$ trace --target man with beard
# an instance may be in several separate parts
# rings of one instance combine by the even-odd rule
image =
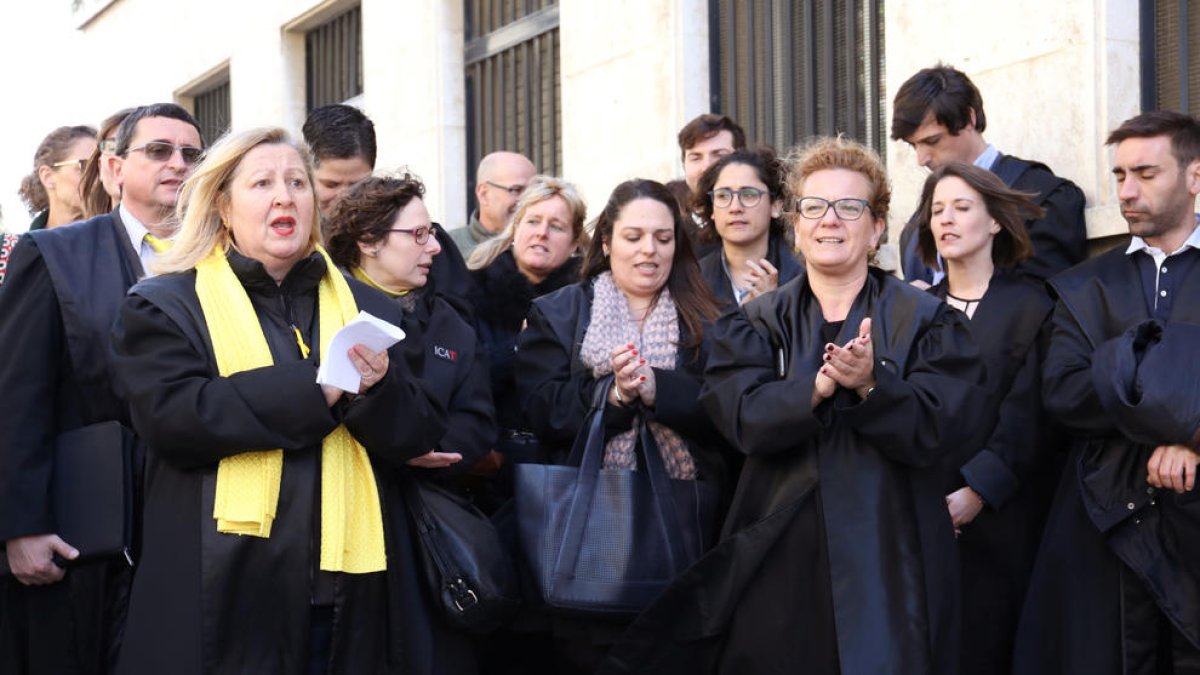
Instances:
[[[52,506],[51,482],[55,469],[54,443],[60,434],[114,420],[128,427],[128,409],[111,387],[108,349],[112,324],[128,289],[152,270],[153,261],[173,232],[171,217],[182,185],[204,153],[198,123],[182,107],[167,103],[138,107],[119,125],[112,165],[123,195],[117,210],[70,226],[26,234],[12,253],[6,285],[0,296],[0,376],[9,420],[19,420],[0,435],[0,537],[12,575],[1,587],[0,672],[16,674],[107,673],[112,666],[123,620],[130,574],[129,562],[113,558],[70,564],[80,551],[59,536]],[[136,455],[127,481],[136,487],[139,472]],[[136,560],[137,512],[135,504],[132,558]]]
[[[1013,673],[1200,673],[1200,506],[1195,491],[1200,424],[1200,240],[1195,202],[1200,190],[1200,121],[1179,113],[1157,111],[1135,116],[1111,133],[1106,144],[1116,145],[1113,163],[1121,209],[1133,239],[1128,247],[1099,256],[1053,278],[1049,284],[1057,298],[1052,336],[1043,376],[1043,399],[1048,412],[1067,426],[1074,438],[1064,474],[1048,520],[1018,634]]]

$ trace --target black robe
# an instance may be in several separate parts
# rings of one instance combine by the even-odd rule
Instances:
[[[144,272],[117,211],[81,222],[25,235],[11,254],[7,279],[0,293],[0,385],[5,392],[4,413],[13,421],[0,436],[0,540],[54,532],[56,528],[48,496],[53,466],[52,443],[60,433],[98,422],[116,420],[128,425],[128,411],[111,384],[112,371],[107,348],[109,331],[126,292]],[[108,672],[120,641],[130,576],[128,565],[122,561],[90,563],[71,567],[61,583],[28,588],[11,579],[0,582],[0,673]],[[136,558],[138,522],[134,521],[134,554]],[[137,487],[137,457],[131,479]]]
[[[406,332],[418,336],[424,350],[424,381],[446,410],[447,430],[435,449],[442,452],[458,452],[464,457],[459,463],[445,469],[417,471],[442,477],[458,476],[467,471],[493,447],[497,432],[487,361],[474,329],[462,318],[454,306],[439,294],[421,290],[414,299],[412,310],[405,313],[402,327]]]
[[[505,250],[489,266],[473,272],[476,295],[473,300],[477,323],[477,331],[485,349],[490,369],[490,377],[498,424],[501,431],[526,429],[518,396],[514,371],[514,357],[518,335],[521,331],[534,299],[578,280],[580,258],[571,258],[539,284],[532,284],[519,270],[511,250]]]
[[[438,659],[462,650],[440,641],[417,578],[416,559],[401,496],[386,472],[435,446],[445,430],[445,413],[416,375],[421,367],[420,345],[405,340],[390,350],[389,374],[363,397],[329,408],[315,379],[320,340],[315,291],[326,265],[316,254],[298,262],[278,286],[257,262],[231,252],[230,263],[250,298],[276,363],[220,378],[195,288],[195,272],[157,277],[135,286],[122,309],[112,335],[119,389],[128,393],[134,425],[147,445],[144,553],[133,585],[127,629],[117,672],[139,675],[154,673],[298,673],[307,668],[311,607],[321,581],[332,582],[333,622],[331,673],[446,673]],[[318,574],[320,450],[322,439],[341,422],[370,453],[384,517],[387,572],[368,574]],[[218,461],[249,449],[283,448],[284,459],[277,514],[269,539],[218,533],[212,514]],[[403,320],[398,307],[383,295],[351,279],[349,283],[359,308],[398,325]],[[297,326],[314,352],[303,359],[290,325]]]
[[[1151,597],[1164,617],[1196,648],[1200,646],[1200,580],[1197,571],[1200,514],[1195,491],[1181,495],[1147,485],[1147,461],[1157,445],[1175,443],[1196,447],[1200,408],[1196,401],[1200,339],[1174,343],[1168,355],[1138,359],[1131,330],[1151,318],[1135,257],[1117,248],[1052,279],[1051,286],[1058,298],[1043,383],[1044,405],[1075,437],[1046,525],[1018,633],[1014,662],[1014,673],[1086,673],[1100,675],[1143,671],[1147,651],[1156,647],[1136,637],[1148,627],[1124,613],[1130,588]],[[1186,330],[1200,323],[1200,265],[1193,264],[1188,276],[1175,285],[1176,296],[1168,321]],[[1122,381],[1131,370],[1137,380]]]
[[[633,624],[613,651],[603,673],[795,672],[802,662],[809,672],[877,673],[953,673],[958,669],[958,566],[952,529],[944,500],[941,464],[978,422],[984,376],[978,349],[962,316],[933,297],[873,269],[834,341],[842,345],[856,335],[861,318],[871,316],[877,386],[864,401],[844,389],[812,411],[809,406],[824,344],[822,312],[804,276],[723,316],[713,328],[703,401],[719,428],[747,457],[720,544],[685,573]],[[796,574],[798,564],[818,575]],[[810,608],[814,605],[829,612],[824,618]]]
[[[1049,338],[1050,317],[1054,304],[1043,288],[1015,275],[997,271],[969,323],[987,367],[990,397],[989,418],[975,429],[970,441],[948,457],[945,490],[947,495],[969,484],[987,504],[971,523],[963,527],[958,540],[963,589],[962,673],[977,675],[1009,673],[1016,628],[1049,502],[1057,479],[1059,464],[1051,454],[1056,437],[1041,409],[1041,370]],[[949,289],[945,280],[929,291],[944,299]]]
[[[1085,198],[1079,187],[1069,180],[1056,176],[1045,164],[1002,154],[990,170],[997,175],[1012,189],[1035,194],[1034,202],[1046,211],[1041,218],[1028,221],[1027,226],[1034,254],[1015,267],[1018,273],[1038,281],[1044,280],[1084,260],[1087,254],[1087,236],[1084,215]],[[902,230],[900,240],[901,263],[904,279],[911,280],[918,279],[930,282],[932,276],[919,257],[915,213]]]
[[[698,261],[701,273],[721,307],[725,307],[736,304],[730,280],[725,271],[722,248],[719,246]],[[784,236],[772,234],[769,238],[767,258],[778,271],[778,285],[782,286],[803,272],[803,265],[789,249]]]

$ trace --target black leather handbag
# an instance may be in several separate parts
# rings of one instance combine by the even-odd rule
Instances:
[[[520,607],[521,590],[514,563],[493,523],[466,498],[433,482],[402,473],[401,487],[421,544],[419,554],[426,584],[442,617],[451,626],[468,632],[487,633],[504,624]]]
[[[612,377],[599,381],[589,414],[578,435],[567,465],[520,464],[515,467],[515,504],[520,554],[534,582],[539,601],[549,608],[575,614],[617,616],[638,614],[712,544],[715,535],[717,492],[701,480],[670,480],[655,439],[639,414],[635,421],[639,460],[645,471],[602,469],[605,442],[603,412]]]

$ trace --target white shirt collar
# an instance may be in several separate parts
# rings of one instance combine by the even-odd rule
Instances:
[[[986,148],[981,155],[974,160],[973,164],[978,167],[985,169],[990,170],[1001,154],[994,145],[988,144]]]
[[[1189,248],[1193,248],[1200,249],[1200,214],[1195,214],[1197,226],[1193,230],[1189,236],[1176,252],[1166,253],[1155,247],[1149,245],[1143,238],[1135,235],[1131,237],[1130,243],[1126,250],[1126,254],[1130,255],[1138,251],[1144,251],[1153,257],[1161,263],[1161,259],[1177,254]]]
[[[149,232],[148,228],[128,210],[126,206],[122,203],[119,207],[119,215],[129,238],[134,251],[141,251],[144,238]]]

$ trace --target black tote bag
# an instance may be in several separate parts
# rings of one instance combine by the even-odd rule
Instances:
[[[599,381],[589,414],[578,435],[567,465],[518,464],[515,468],[515,504],[520,554],[533,579],[538,598],[547,607],[576,614],[620,616],[637,614],[711,545],[715,533],[717,496],[715,489],[699,480],[670,480],[655,439],[639,414],[635,421],[639,460],[645,471],[602,469],[605,442],[603,412],[612,377]]]

